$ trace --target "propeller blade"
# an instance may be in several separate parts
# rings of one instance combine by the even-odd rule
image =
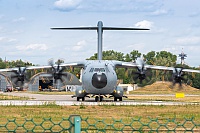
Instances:
[[[140,68],[137,66],[138,73],[141,72]]]
[[[11,78],[18,78],[18,75],[11,75]]]
[[[134,75],[134,80],[135,82],[138,78],[139,80],[139,75],[135,76]]]
[[[66,73],[61,73],[61,77],[62,76],[68,77],[69,75]]]
[[[50,59],[49,64],[51,64],[52,68],[51,74],[54,79],[54,83],[55,83],[59,80],[61,80],[61,82],[65,81],[62,79],[62,75],[63,76],[67,77],[68,75],[64,73],[63,73],[65,69],[65,67],[61,67],[60,65],[61,63],[58,59],[57,66],[54,65],[52,59],[51,61]]]
[[[179,82],[179,86],[182,87],[182,82]]]
[[[26,68],[24,68],[22,72],[24,74],[26,70]]]
[[[67,68],[65,67],[61,67],[60,73],[61,71],[61,73]]]
[[[175,69],[175,73],[178,74],[178,71],[176,67]]]
[[[24,80],[19,81],[21,82],[20,86],[23,86],[24,82]]]
[[[143,79],[140,79],[140,84],[142,84]]]
[[[138,79],[139,79],[139,83],[142,84],[142,82],[146,77],[146,72],[144,60],[141,64],[141,66],[137,65],[139,66],[136,66],[136,71],[131,73],[133,74],[131,75],[135,75],[133,78],[134,82],[135,81]]]
[[[54,79],[54,84],[56,84],[58,79]]]
[[[61,78],[60,79],[60,80],[63,84],[64,80]]]
[[[18,71],[13,70],[15,71],[11,71],[15,74],[13,75],[11,75],[11,79],[14,79],[14,82],[17,86],[19,81],[20,82],[20,86],[23,86],[24,82],[24,81],[28,81],[27,77],[26,76],[26,66],[23,70],[19,65],[18,70]]]
[[[60,69],[60,65],[58,63],[57,68],[58,73]]]
[[[19,73],[22,73],[21,68],[20,66],[19,69]]]
[[[144,65],[145,65],[143,61],[141,71],[144,71]]]
[[[15,80],[14,83],[16,86],[18,82],[18,80]]]
[[[174,87],[177,82],[181,88],[182,86],[182,81],[184,81],[185,80],[184,75],[185,77],[185,73],[182,72],[184,68],[180,68],[178,71],[178,68],[174,68],[175,72],[173,74],[173,85]]]

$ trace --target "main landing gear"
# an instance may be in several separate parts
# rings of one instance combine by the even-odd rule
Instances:
[[[114,101],[117,101],[119,98],[119,101],[122,101],[122,97],[116,98],[118,97],[114,97]]]
[[[85,97],[77,97],[77,101],[79,101],[81,98],[83,102],[84,100],[85,102]]]

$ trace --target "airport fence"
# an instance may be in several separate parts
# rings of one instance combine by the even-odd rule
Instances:
[[[0,124],[0,132],[64,132],[77,133],[84,132],[88,133],[99,132],[122,132],[126,133],[133,132],[168,132],[188,132],[199,133],[200,131],[200,123],[196,122],[194,117],[188,118],[179,119],[173,118],[174,119],[165,118],[167,119],[159,118],[148,118],[148,121],[143,121],[142,117],[135,118],[119,119],[112,118],[94,119],[87,117],[88,118],[83,118],[78,115],[72,115],[67,118],[62,118],[59,120],[53,121],[53,118],[44,118],[40,120],[38,119],[27,119],[19,120],[15,118],[13,119],[9,119],[2,121],[1,119]]]

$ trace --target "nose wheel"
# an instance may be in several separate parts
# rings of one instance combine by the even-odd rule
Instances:
[[[95,98],[95,102],[101,101],[99,102],[103,101],[103,96],[96,96]]]

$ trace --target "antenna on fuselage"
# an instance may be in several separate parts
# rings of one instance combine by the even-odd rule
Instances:
[[[103,27],[103,23],[102,21],[98,21],[97,26],[98,27],[79,27],[63,28],[50,28],[53,30],[97,30],[98,37],[98,41],[97,46],[98,44],[97,48],[98,48],[97,54],[97,58],[98,60],[102,60],[102,38],[103,30],[148,30],[150,29],[142,28],[128,28],[112,27]]]

